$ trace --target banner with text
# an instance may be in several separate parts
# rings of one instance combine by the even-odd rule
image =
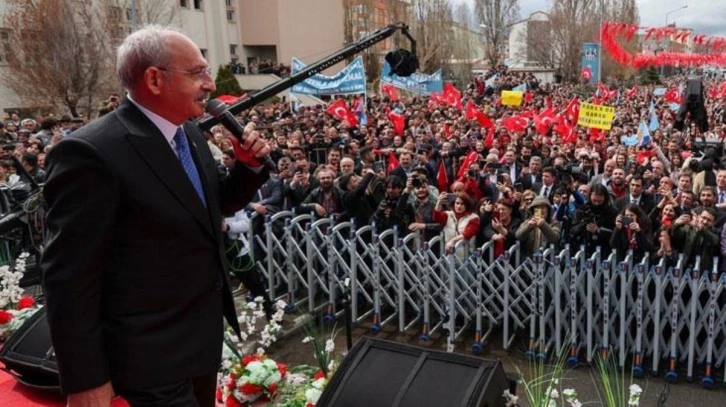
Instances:
[[[385,61],[381,75],[381,84],[390,84],[398,88],[422,95],[428,95],[434,92],[443,93],[442,69],[440,69],[432,74],[414,73],[409,77],[401,77],[395,74],[391,73],[390,65]]]
[[[615,115],[615,108],[608,106],[589,104],[591,103],[580,102],[580,111],[577,124],[584,127],[594,128],[604,130],[610,130],[612,126],[612,122]]]
[[[600,82],[599,62],[599,53],[600,51],[598,43],[583,43],[582,48],[582,58],[581,63],[582,73],[581,78],[587,80],[591,85]]]
[[[362,57],[358,56],[348,65],[335,75],[329,76],[317,74],[293,86],[290,93],[314,95],[333,95],[366,93],[366,80]],[[293,57],[292,62],[292,75],[302,70],[307,66],[301,61]]]

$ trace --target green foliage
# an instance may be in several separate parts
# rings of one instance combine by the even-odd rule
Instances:
[[[652,66],[640,71],[640,83],[644,85],[653,84],[661,84],[661,79],[658,71],[656,67]]]
[[[241,96],[243,92],[236,78],[235,78],[228,65],[220,65],[218,70],[216,80],[215,78],[216,91],[212,93],[211,98],[215,98],[221,95]]]

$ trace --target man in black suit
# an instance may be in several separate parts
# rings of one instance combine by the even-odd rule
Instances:
[[[43,191],[49,207],[47,214],[47,240],[41,263],[45,276],[48,321],[60,373],[61,386],[70,406],[108,406],[115,391],[135,406],[187,405],[214,406],[216,372],[220,362],[223,334],[223,317],[239,333],[239,327],[226,270],[220,207],[229,215],[246,205],[269,174],[254,159],[269,154],[270,148],[262,139],[250,134],[241,144],[238,160],[227,179],[218,179],[217,166],[199,129],[189,119],[203,115],[206,100],[216,88],[208,65],[196,44],[177,31],[149,26],[130,34],[117,51],[117,73],[129,96],[119,108],[80,129],[56,145],[47,157],[48,178]]]
[[[537,183],[533,185],[533,191],[539,196],[545,196],[552,204],[555,193],[555,189],[557,188],[556,179],[556,170],[552,167],[545,167],[542,171],[542,182]]]
[[[636,173],[631,179],[629,183],[629,190],[627,194],[622,197],[615,200],[614,205],[618,212],[621,212],[629,203],[637,204],[642,209],[645,214],[650,214],[655,205],[655,204],[651,197],[644,192],[644,180],[642,176]]]

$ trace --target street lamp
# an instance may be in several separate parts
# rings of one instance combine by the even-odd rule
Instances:
[[[669,22],[669,15],[675,12],[688,8],[687,4],[684,5],[667,12],[665,15],[665,27],[667,27]],[[664,50],[670,51],[670,36],[666,36],[666,47],[663,47]],[[664,76],[664,67],[662,64],[661,69],[661,76]]]

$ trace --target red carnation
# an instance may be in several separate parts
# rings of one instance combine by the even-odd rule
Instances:
[[[23,297],[18,301],[17,308],[18,310],[22,310],[24,309],[33,307],[35,302],[33,298],[31,297]]]
[[[221,388],[219,387],[216,388],[215,397],[218,402],[222,402],[223,400],[223,393]]]
[[[286,376],[288,372],[286,367],[287,366],[281,363],[277,363],[277,367],[282,377],[284,377]]]
[[[278,387],[277,383],[271,383],[268,387],[268,391],[270,395],[274,395]]]
[[[262,386],[250,383],[245,383],[245,384],[239,387],[239,391],[248,396],[257,394],[262,392],[264,389]]]
[[[9,312],[4,310],[0,310],[0,325],[5,324],[9,322],[13,319],[13,314],[12,314]]]
[[[316,380],[320,379],[325,378],[325,375],[322,370],[320,370],[315,374],[314,379]]]
[[[225,406],[226,407],[243,407],[243,404],[241,403],[232,396],[230,396],[226,399]]]
[[[229,375],[229,380],[226,386],[229,391],[233,390],[236,386],[236,376],[235,376],[232,374]]]
[[[259,359],[257,356],[253,355],[246,355],[242,360],[242,365],[246,366],[247,365],[252,362],[260,360]]]

